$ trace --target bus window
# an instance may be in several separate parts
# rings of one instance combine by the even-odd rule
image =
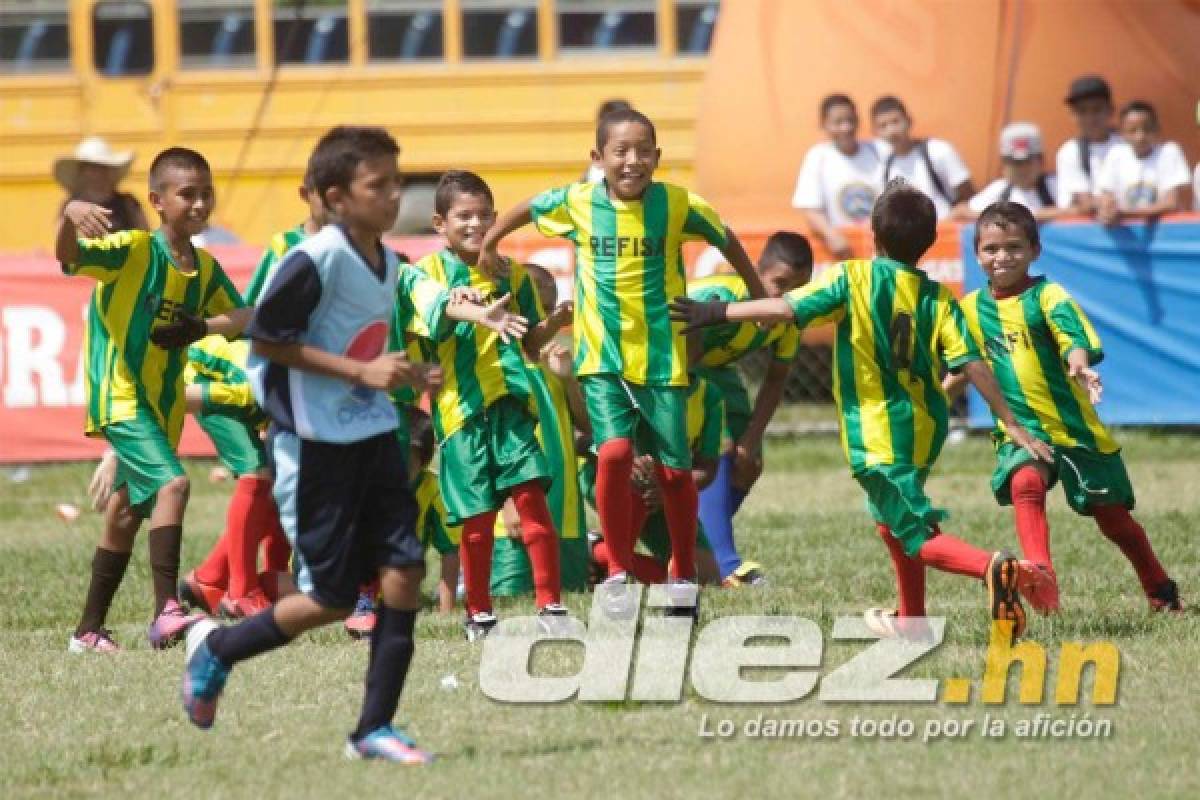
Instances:
[[[93,50],[95,67],[101,74],[112,77],[149,74],[152,70],[154,62],[152,20],[152,12],[147,2],[131,2],[111,0],[103,0],[93,7]]]
[[[181,64],[186,68],[255,67],[255,25],[253,0],[179,0]]]
[[[718,15],[719,3],[714,0],[676,0],[676,28],[677,38],[676,49],[679,54],[696,55],[706,54],[709,50]]]
[[[465,57],[475,59],[512,59],[535,58],[537,54],[538,37],[537,0],[510,0],[497,2],[493,0],[463,0],[463,52]]]
[[[276,59],[279,64],[315,65],[333,63],[345,63],[348,59],[348,33],[346,3],[333,0],[322,2],[306,2],[302,0],[274,0],[274,42]]]
[[[66,0],[54,2],[39,2],[35,1],[20,4],[6,3],[0,18],[0,73],[62,72],[70,69],[68,42],[67,7]]]
[[[559,43],[564,52],[579,52],[618,49],[653,49],[656,44],[656,0],[558,0]]]
[[[373,61],[394,61],[439,60],[443,57],[443,21],[441,0],[368,0],[367,11],[368,45],[368,58]]]

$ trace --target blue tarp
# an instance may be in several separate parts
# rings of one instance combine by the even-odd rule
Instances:
[[[1200,424],[1200,222],[1171,222],[1108,228],[1092,224],[1051,224],[1041,227],[1043,252],[1030,274],[1042,274],[1065,287],[1091,319],[1102,342],[1105,358],[1098,368],[1106,389],[1098,411],[1105,424],[1140,425]],[[974,227],[962,230],[964,285],[967,292],[987,285],[973,251]],[[991,417],[983,401],[971,391],[969,410],[971,427],[991,427]]]

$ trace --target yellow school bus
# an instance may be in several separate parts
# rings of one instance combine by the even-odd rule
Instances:
[[[50,175],[53,158],[70,153],[84,135],[103,135],[115,149],[133,149],[138,157],[122,188],[144,198],[146,169],[156,150],[176,143],[201,150],[213,164],[218,192],[217,222],[247,242],[264,243],[271,232],[293,225],[304,213],[294,195],[311,145],[330,126],[343,123],[385,125],[402,144],[402,166],[414,188],[398,223],[401,232],[415,232],[427,219],[429,182],[448,167],[474,168],[492,183],[500,206],[581,175],[587,165],[596,108],[605,100],[622,97],[649,114],[658,124],[665,180],[692,182],[698,96],[718,11],[716,0],[120,0],[0,0],[0,253],[49,248],[52,222],[65,195]]]

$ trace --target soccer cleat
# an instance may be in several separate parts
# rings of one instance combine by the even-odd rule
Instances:
[[[182,639],[188,628],[204,618],[202,614],[187,614],[174,598],[167,601],[163,609],[148,629],[147,636],[152,647],[156,649],[165,649],[172,646]]]
[[[108,654],[119,652],[120,648],[111,637],[111,633],[106,629],[102,628],[97,631],[85,633],[79,636],[71,636],[68,647],[68,653],[78,654],[89,652]]]
[[[726,588],[732,588],[746,586],[764,586],[767,582],[766,577],[760,564],[750,561],[745,561],[723,579],[722,586]]]
[[[348,635],[356,639],[369,638],[374,629],[376,622],[376,612],[371,594],[360,593],[354,610],[344,622],[344,627]]]
[[[464,631],[466,638],[469,642],[479,641],[485,638],[498,623],[497,617],[491,612],[483,611],[469,614],[464,624]]]
[[[606,566],[597,561],[594,555],[597,544],[603,541],[601,534],[598,531],[592,530],[587,533],[588,550],[589,554],[588,567],[588,585],[593,587],[603,582],[606,576]]]
[[[348,738],[344,751],[346,758],[351,760],[370,759],[378,759],[408,765],[427,765],[436,759],[433,754],[418,747],[413,739],[403,732],[397,731],[390,725],[384,725],[358,740]]]
[[[560,603],[550,603],[538,609],[537,616],[539,630],[543,633],[553,636],[563,636],[569,632],[568,620],[570,619],[569,610]]]
[[[699,589],[695,582],[684,579],[673,579],[666,584],[666,592],[669,605],[665,610],[665,615],[673,617],[690,617],[698,620]]]
[[[217,703],[231,669],[213,655],[207,644],[208,637],[218,626],[211,619],[203,619],[187,630],[186,661],[181,695],[184,708],[191,722],[201,729],[207,729],[212,726],[217,708]]]
[[[178,596],[191,609],[200,609],[211,615],[218,613],[219,604],[225,595],[225,589],[211,584],[207,584],[197,579],[193,569],[183,576],[178,583]]]
[[[635,593],[629,584],[629,576],[624,572],[620,572],[607,578],[595,588],[595,592],[599,595],[598,599],[606,615],[611,619],[627,620],[636,616],[638,610],[635,600]]]
[[[1018,587],[1021,577],[1021,570],[1019,561],[1006,551],[997,551],[992,557],[984,577],[986,587],[988,592],[992,620],[1012,623],[1011,635],[1013,642],[1024,633],[1026,626],[1026,614],[1021,602]]]
[[[1020,560],[1019,567],[1018,588],[1021,594],[1035,610],[1044,615],[1056,613],[1060,610],[1059,592],[1055,572],[1048,566],[1025,560]]]
[[[1183,605],[1178,593],[1178,588],[1176,582],[1169,579],[1157,587],[1148,597],[1152,611],[1159,612],[1171,612],[1180,613],[1184,611]]]
[[[218,615],[225,619],[236,620],[251,616],[271,608],[272,603],[261,589],[257,587],[241,598],[233,599],[227,595],[221,599],[218,605]]]
[[[897,609],[887,609],[875,607],[867,609],[863,614],[863,621],[868,630],[881,639],[902,639],[910,641],[930,641],[932,632],[926,620],[920,617],[900,617]]]

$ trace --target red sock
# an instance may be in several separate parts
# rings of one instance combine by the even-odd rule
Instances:
[[[280,523],[277,507],[272,496],[272,513],[266,520],[266,528],[261,541],[265,571],[284,572],[290,571],[291,547]]]
[[[698,495],[691,471],[672,468],[656,463],[655,468],[663,494],[663,507],[672,548],[671,576],[676,579],[695,580],[695,552],[697,535]]]
[[[1152,592],[1169,579],[1157,558],[1143,528],[1134,519],[1125,507],[1117,505],[1106,505],[1093,508],[1093,515],[1102,533],[1119,548],[1133,566],[1144,591],[1148,594]]]
[[[272,495],[272,480],[251,476],[244,476],[238,479],[239,489],[249,494],[249,505],[240,519],[232,519],[234,512],[232,502],[226,528],[232,533],[229,544],[230,578],[229,594],[234,598],[242,598],[257,586],[257,559],[260,539],[279,516]]]
[[[1010,478],[1010,491],[1015,513],[1017,533],[1024,558],[1053,570],[1049,547],[1049,531],[1045,508],[1047,486],[1037,467],[1030,465],[1019,468]]]
[[[625,438],[609,439],[600,446],[598,452],[596,487],[596,505],[603,537],[608,547],[609,559],[608,572],[609,576],[632,571],[634,536],[631,526],[630,486],[633,462],[633,449],[631,441]]]
[[[665,583],[668,574],[666,565],[649,556],[634,553],[630,573],[637,581],[648,585]],[[592,551],[594,560],[603,568],[607,569],[609,558],[608,550],[606,544],[602,541],[596,544]]]
[[[216,542],[203,562],[194,571],[195,578],[202,583],[224,589],[228,587],[229,577],[228,545],[226,536],[223,534]]]
[[[934,535],[922,545],[916,557],[923,564],[944,571],[982,579],[985,575],[993,554],[969,544],[951,535],[935,529]]]
[[[497,511],[490,511],[471,517],[464,521],[460,548],[462,572],[466,593],[466,610],[468,615],[478,612],[490,612],[492,608],[490,592],[490,582],[494,540],[494,528]]]
[[[900,541],[893,536],[888,526],[877,523],[877,531],[887,547],[892,561],[896,578],[899,603],[897,611],[899,617],[926,617],[925,602],[925,568],[922,563],[906,554]]]
[[[511,495],[521,524],[522,538],[530,559],[535,591],[535,603],[538,608],[560,601],[561,584],[559,543],[557,533],[548,508],[544,491],[538,481],[530,481],[511,488]]]

